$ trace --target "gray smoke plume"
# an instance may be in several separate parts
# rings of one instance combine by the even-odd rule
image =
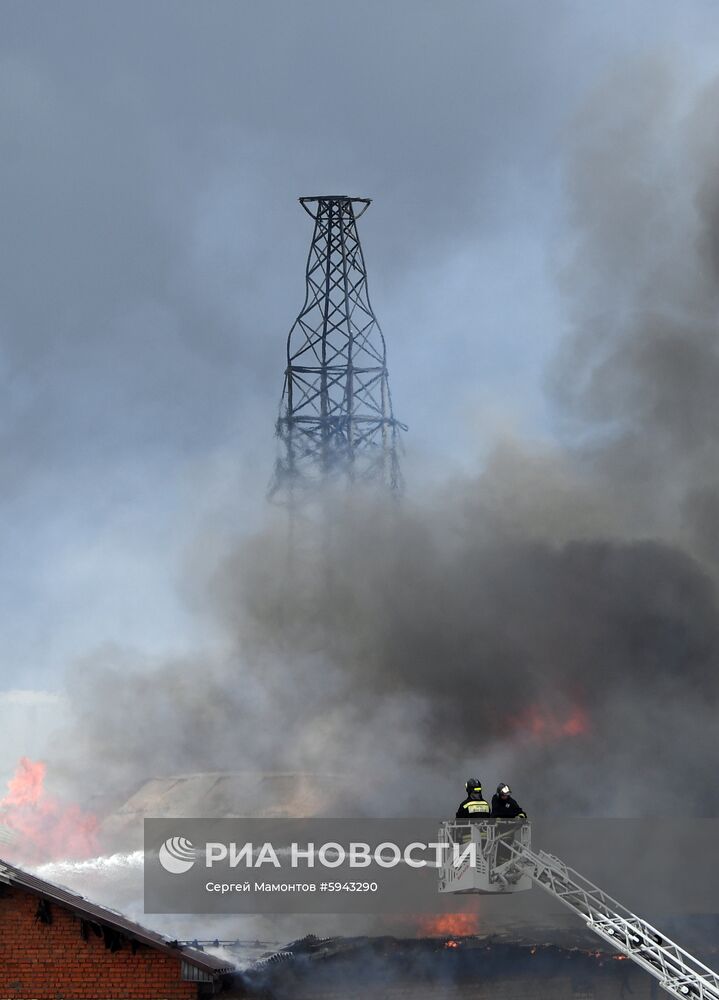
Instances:
[[[509,781],[530,813],[636,815],[664,813],[674,795],[689,814],[714,814],[719,806],[716,784],[719,629],[716,577],[719,560],[719,144],[717,84],[691,106],[663,65],[649,64],[618,74],[598,92],[568,130],[566,186],[573,240],[557,261],[569,330],[548,381],[564,421],[562,447],[501,439],[480,473],[428,488],[416,482],[401,505],[359,496],[328,502],[321,541],[303,540],[290,559],[283,517],[272,513],[262,534],[239,541],[212,577],[208,599],[223,648],[157,668],[119,651],[102,651],[76,670],[72,692],[82,718],[72,746],[84,750],[85,773],[101,773],[106,784],[127,788],[152,774],[218,769],[314,770],[344,775],[352,812],[446,814],[461,796],[464,779],[476,773],[490,790],[498,780]]]

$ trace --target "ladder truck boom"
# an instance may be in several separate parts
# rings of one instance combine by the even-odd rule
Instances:
[[[665,990],[677,998],[693,997],[697,1000],[719,1000],[719,976],[643,919],[634,914],[581,875],[550,854],[523,848],[516,854],[514,863],[538,885],[584,920],[589,929],[654,976]]]
[[[680,1000],[719,1000],[719,975],[698,960],[649,923],[633,913],[583,876],[547,852],[531,849],[530,823],[495,820],[466,823],[445,823],[440,831],[440,840],[452,848],[457,845],[460,856],[473,843],[476,863],[456,866],[453,861],[454,852],[447,849],[440,875],[440,892],[467,893],[503,893],[520,891],[536,884],[581,918],[592,932],[651,974],[665,991]]]

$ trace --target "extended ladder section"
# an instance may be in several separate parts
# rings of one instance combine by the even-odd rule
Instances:
[[[510,892],[527,887],[527,883],[538,885],[580,917],[593,932],[655,977],[664,990],[681,1000],[688,997],[694,1000],[719,1000],[719,975],[706,966],[647,922],[634,914],[559,859],[543,851],[537,852],[531,849],[529,823],[494,820],[469,824],[449,823],[443,825],[440,837],[463,846],[475,842],[477,862],[474,887],[468,887],[466,870],[459,866],[455,878],[449,870],[454,867],[450,851],[440,875],[440,892]]]

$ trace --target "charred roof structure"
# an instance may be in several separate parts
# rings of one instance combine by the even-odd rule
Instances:
[[[474,936],[400,939],[394,937],[318,939],[312,936],[293,943],[247,971],[242,978],[247,995],[270,1000],[349,1000],[360,996],[365,1000],[390,1000],[395,997],[410,1000],[516,1000],[530,996],[535,1000],[630,1000],[654,1000],[659,996],[658,985],[624,958],[591,947],[583,940],[551,941],[541,944],[508,938]]]

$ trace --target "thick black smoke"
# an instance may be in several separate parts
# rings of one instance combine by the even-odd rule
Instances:
[[[570,329],[549,381],[567,424],[563,448],[501,440],[481,473],[421,492],[416,483],[399,506],[361,497],[330,503],[319,540],[309,528],[289,554],[285,524],[277,514],[262,535],[240,543],[213,577],[210,597],[226,650],[152,670],[127,662],[86,663],[75,679],[75,695],[83,716],[78,738],[89,761],[119,786],[156,774],[219,768],[310,770],[345,774],[355,811],[432,813],[452,806],[468,773],[479,773],[487,785],[508,780],[530,812],[619,815],[661,814],[675,795],[688,813],[711,814],[717,811],[719,614],[716,587],[719,546],[719,145],[717,86],[690,107],[663,67],[653,64],[616,76],[586,107],[567,134],[567,190],[572,241],[558,262]]]

